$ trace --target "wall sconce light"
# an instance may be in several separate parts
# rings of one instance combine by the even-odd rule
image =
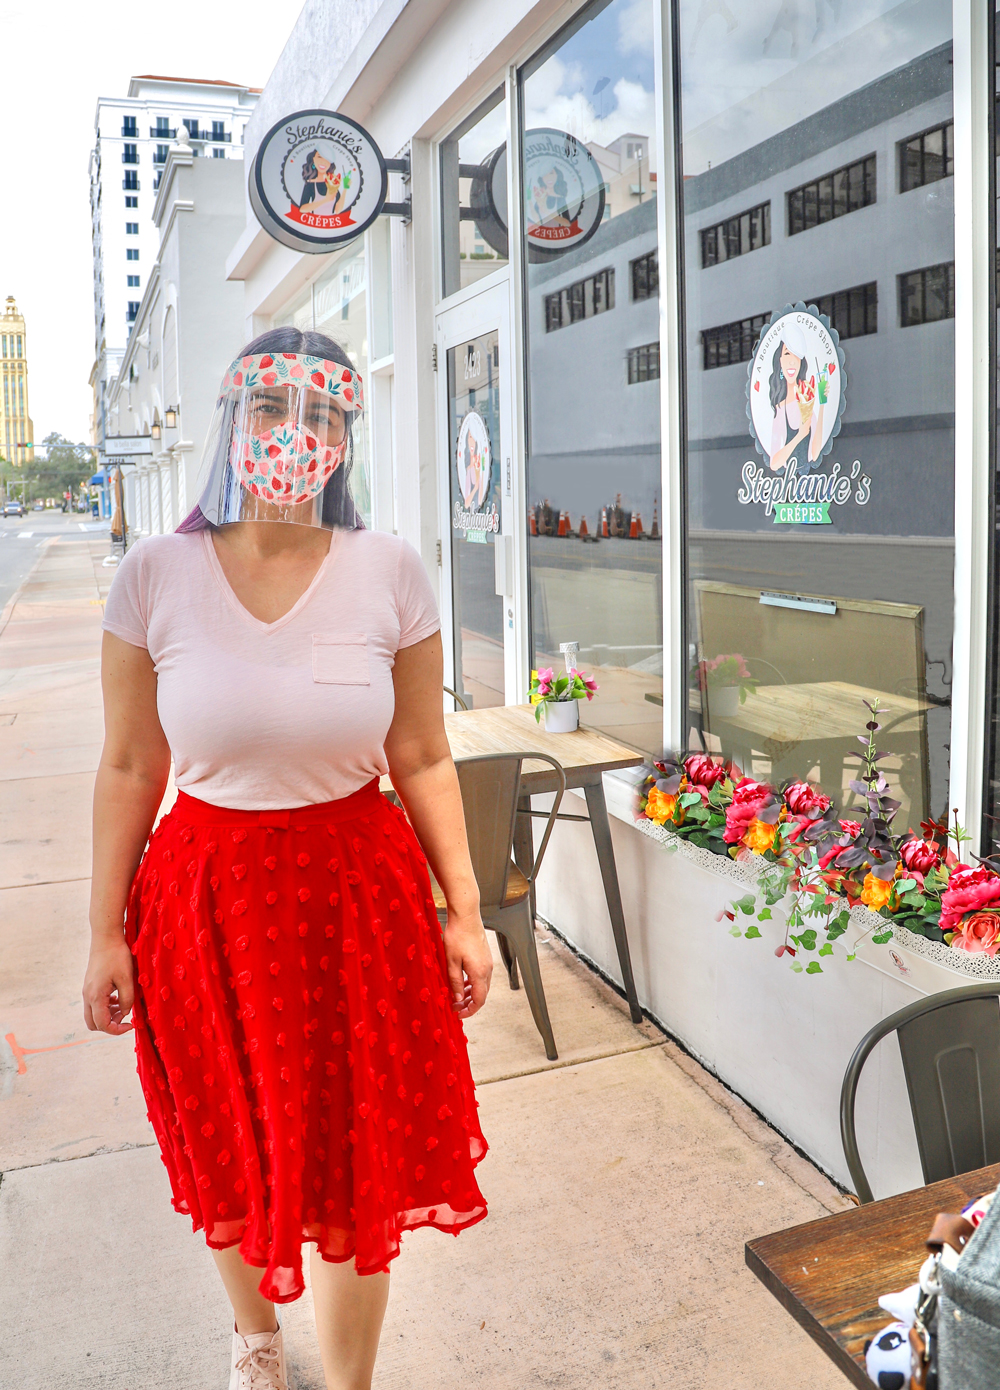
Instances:
[[[175,407],[169,407],[165,409],[164,423],[167,428],[172,429],[176,427],[177,415],[177,411]]]
[[[155,440],[159,440],[161,436],[161,427],[158,421],[154,421],[150,429],[151,437]]]

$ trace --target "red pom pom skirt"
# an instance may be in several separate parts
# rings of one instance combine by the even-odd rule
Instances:
[[[375,781],[344,800],[278,812],[227,811],[182,794],[154,832],[132,886],[127,917],[127,936],[136,962],[135,1042],[140,1079],[178,1211],[189,1215],[214,1249],[238,1244],[245,1261],[265,1269],[260,1292],[277,1303],[295,1300],[303,1291],[301,1243],[314,1242],[328,1261],[354,1259],[359,1273],[382,1271],[399,1251],[401,1232],[427,1225],[455,1234],[487,1215],[473,1169],[488,1150],[478,1120],[464,1031],[450,1004],[443,945],[423,855],[404,815],[380,794]]]

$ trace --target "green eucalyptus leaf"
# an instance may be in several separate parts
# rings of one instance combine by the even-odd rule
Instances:
[[[755,925],[751,924],[745,932],[745,937],[748,939],[761,939],[762,935],[759,930]]]
[[[822,973],[822,968],[818,962],[812,961],[806,968],[806,973],[811,974]]]
[[[832,945],[829,941],[820,946],[818,953],[821,956],[828,956],[833,954],[833,949]]]

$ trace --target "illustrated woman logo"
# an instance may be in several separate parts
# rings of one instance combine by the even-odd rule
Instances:
[[[569,227],[573,220],[568,207],[569,188],[563,174],[556,166],[551,166],[532,180],[527,200],[526,217],[529,227],[529,234],[532,227]]]
[[[346,197],[351,181],[350,172],[339,174],[333,161],[326,158],[315,148],[305,159],[302,167],[303,191],[299,207],[300,213],[311,213],[324,216],[335,216]]]
[[[489,461],[488,450],[484,443],[477,438],[471,427],[466,431],[460,467],[460,485],[465,507],[470,510],[480,508],[485,500],[489,483]]]
[[[769,387],[770,406],[774,414],[769,460],[772,471],[780,470],[794,455],[801,464],[807,461],[810,466],[819,459],[823,445],[824,412],[827,401],[828,373],[826,365],[821,366],[817,376],[815,365],[810,369],[805,334],[799,325],[789,321],[784,327],[781,340],[774,352]],[[800,448],[808,438],[805,457]]]

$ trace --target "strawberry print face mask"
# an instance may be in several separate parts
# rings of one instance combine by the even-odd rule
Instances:
[[[346,454],[347,438],[335,445],[324,444],[297,421],[287,419],[257,434],[234,428],[230,464],[241,485],[253,494],[266,500],[289,504],[301,503],[318,496]]]

